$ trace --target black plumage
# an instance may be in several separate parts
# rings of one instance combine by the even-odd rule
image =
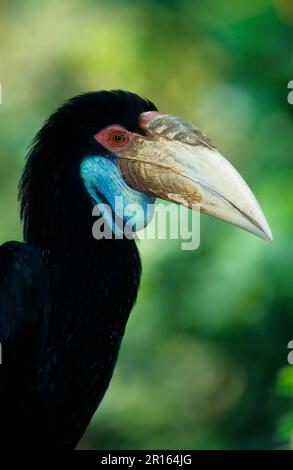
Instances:
[[[113,372],[127,320],[137,294],[141,270],[139,255],[134,240],[95,240],[92,236],[92,204],[80,178],[79,167],[82,158],[91,152],[102,156],[105,149],[91,137],[106,125],[117,123],[132,131],[139,132],[138,119],[142,112],[156,109],[153,104],[131,93],[119,91],[84,94],[69,101],[50,117],[38,134],[29,153],[20,185],[21,215],[23,220],[25,243],[9,242],[0,247],[0,339],[2,347],[3,363],[0,367],[0,398],[1,446],[15,443],[33,446],[75,448],[107,388]]]

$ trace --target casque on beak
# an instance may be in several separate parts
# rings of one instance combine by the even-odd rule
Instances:
[[[270,241],[272,240],[272,234],[267,221],[254,195],[243,179],[230,163],[221,155],[209,139],[196,127],[175,116],[162,114],[155,112],[145,112],[140,117],[140,126],[144,135],[133,134],[130,145],[118,153],[120,168],[125,180],[130,187],[150,195],[190,207],[195,205],[204,213],[218,218],[240,227]]]

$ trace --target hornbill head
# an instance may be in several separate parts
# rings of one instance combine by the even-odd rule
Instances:
[[[136,229],[142,228],[150,222],[148,207],[157,197],[190,207],[197,206],[204,213],[234,224],[267,240],[272,240],[272,233],[264,215],[256,199],[246,183],[234,168],[219,152],[212,142],[199,129],[180,118],[167,114],[159,113],[153,104],[132,93],[121,91],[102,91],[81,95],[69,101],[52,115],[40,132],[29,160],[34,159],[34,154],[41,154],[42,158],[35,159],[39,168],[38,175],[34,180],[39,187],[35,199],[40,206],[40,213],[44,208],[40,202],[42,190],[47,204],[45,191],[49,183],[40,180],[40,174],[47,175],[55,165],[55,173],[51,183],[56,195],[64,192],[64,181],[71,185],[71,199],[75,201],[74,177],[70,179],[73,165],[87,195],[94,204],[107,203],[115,213],[115,197],[120,196],[125,204],[138,204],[144,209],[141,220],[136,221]],[[109,216],[113,231],[118,234],[122,228]],[[55,202],[54,211],[61,212],[63,201]],[[29,204],[28,197],[23,199],[23,213]],[[21,187],[26,187],[26,173]],[[37,165],[31,165],[28,161],[28,171]],[[127,222],[128,216],[123,217],[122,222]]]
[[[88,191],[96,203],[104,200],[113,205],[113,195],[120,195],[126,203],[139,203],[144,207],[157,197],[190,207],[198,207],[204,213],[234,224],[267,240],[272,240],[271,230],[259,205],[251,190],[236,170],[219,152],[209,138],[193,125],[175,116],[151,110],[143,112],[136,116],[135,130],[128,127],[113,115],[113,121],[101,129],[92,136],[97,143],[96,155],[87,157],[81,163],[81,173]],[[138,221],[137,229],[149,223],[147,211],[142,221]]]

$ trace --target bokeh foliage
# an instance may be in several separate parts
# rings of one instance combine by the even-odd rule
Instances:
[[[1,106],[0,188],[1,243],[8,239],[21,239],[16,193],[18,180],[27,146],[45,118],[64,100],[83,91],[114,88],[128,89],[151,99],[163,111],[181,115],[197,124],[215,141],[222,152],[240,171],[249,182],[263,206],[273,229],[274,241],[271,245],[227,224],[202,216],[201,246],[197,252],[181,252],[179,242],[140,241],[144,270],[142,285],[137,304],[131,315],[116,371],[109,390],[81,444],[81,448],[229,448],[289,448],[293,433],[293,366],[287,365],[288,343],[293,339],[292,284],[293,275],[292,234],[293,199],[292,166],[293,106],[287,102],[289,80],[293,79],[293,5],[291,0],[224,0],[148,0],[136,1],[52,0],[2,1],[0,23],[1,45],[1,76],[3,102]]]

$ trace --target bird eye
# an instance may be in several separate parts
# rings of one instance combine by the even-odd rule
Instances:
[[[126,132],[121,130],[112,130],[108,132],[107,141],[110,146],[118,147],[121,147],[128,143],[129,139],[129,138]]]
[[[95,140],[101,144],[104,147],[112,152],[120,150],[126,147],[129,143],[131,138],[129,133],[126,129],[119,125],[113,125],[102,129],[94,136]]]

